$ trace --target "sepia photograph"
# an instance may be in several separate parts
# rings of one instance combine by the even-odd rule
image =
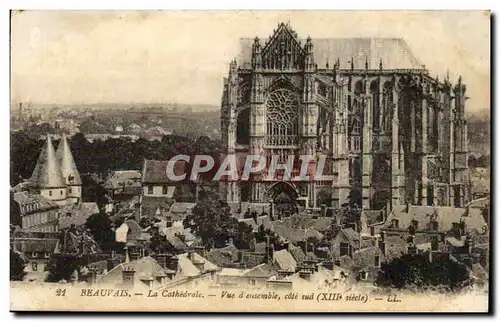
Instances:
[[[490,11],[120,11],[10,10],[10,311],[104,312],[307,312],[338,313],[491,312],[490,293],[491,253],[491,162]]]

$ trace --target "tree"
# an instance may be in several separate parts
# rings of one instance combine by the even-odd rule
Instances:
[[[247,227],[248,225],[240,223],[237,219],[231,216],[229,207],[227,203],[220,200],[216,194],[210,193],[206,193],[200,196],[200,200],[193,209],[192,213],[185,218],[183,222],[185,228],[191,228],[191,231],[201,237],[203,243],[207,248],[216,247],[224,247],[228,241],[230,237],[237,241],[240,247],[245,246],[248,248],[252,235]]]
[[[413,287],[420,289],[431,287],[441,287],[447,290],[456,291],[471,284],[471,279],[466,266],[448,258],[441,259],[430,262],[426,256],[405,254],[399,258],[394,259],[388,263],[383,263],[375,284],[382,287],[390,287],[399,289]]]
[[[48,268],[48,275],[46,281],[56,283],[62,280],[69,281],[71,280],[71,277],[75,270],[78,271],[82,267],[81,258],[74,255],[64,254],[58,254],[52,256],[47,266]]]
[[[22,281],[27,273],[23,271],[26,265],[26,264],[20,256],[20,254],[16,252],[11,249],[10,252],[10,280],[13,281]]]
[[[114,239],[114,234],[112,230],[112,222],[106,214],[102,213],[98,213],[88,217],[85,223],[85,228],[89,230],[93,238],[100,246],[112,242]]]

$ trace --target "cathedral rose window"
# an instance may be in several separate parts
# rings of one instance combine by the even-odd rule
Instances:
[[[295,143],[295,140],[298,133],[298,97],[292,91],[285,89],[278,89],[270,94],[267,100],[267,126],[268,144],[275,145],[290,145]]]

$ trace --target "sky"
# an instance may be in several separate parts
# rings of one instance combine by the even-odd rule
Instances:
[[[223,77],[227,76],[228,64],[238,54],[238,39],[244,37],[269,37],[280,22],[289,22],[300,38],[355,37],[391,37],[404,38],[416,56],[433,75],[443,79],[448,70],[452,82],[456,84],[459,74],[467,85],[467,111],[490,108],[490,19],[488,11],[415,11],[411,12],[391,11],[242,11],[198,12],[166,11],[24,11],[14,13],[11,20],[11,102],[31,102],[35,104],[145,103],[220,104]]]

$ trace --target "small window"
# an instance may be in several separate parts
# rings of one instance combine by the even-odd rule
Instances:
[[[36,258],[38,257],[38,252],[33,252],[33,257]]]
[[[349,244],[347,243],[340,243],[340,256],[348,255],[349,257]]]
[[[60,195],[63,195],[63,191],[61,189],[60,191]]]
[[[68,191],[71,195],[72,192],[72,188],[69,188]]]
[[[391,227],[394,228],[398,229],[399,227],[399,220],[397,219],[392,219],[391,223]]]
[[[432,231],[433,230],[438,230],[439,226],[438,228],[438,222],[436,221],[431,221],[430,226]]]
[[[149,185],[148,188],[148,194],[153,194],[153,186]]]
[[[168,191],[168,187],[167,186],[163,186],[162,189],[162,194],[166,195]]]
[[[34,262],[32,262],[32,271],[37,271],[38,267],[38,263]]]
[[[412,220],[412,225],[415,230],[419,229],[418,228],[419,223],[418,222],[417,220]]]
[[[52,191],[49,191],[49,196],[52,196]]]
[[[375,255],[374,258],[374,264],[376,267],[380,267],[380,257],[379,255]]]

